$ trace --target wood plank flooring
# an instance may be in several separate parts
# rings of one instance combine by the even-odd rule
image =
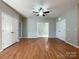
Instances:
[[[72,46],[58,39],[53,38],[49,38],[47,44],[46,42],[47,38],[38,38],[34,39],[28,38],[30,39],[21,39],[21,41],[4,50],[4,51],[0,53],[0,59],[79,59],[79,49]]]

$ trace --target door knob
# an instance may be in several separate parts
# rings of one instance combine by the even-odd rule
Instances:
[[[13,33],[15,32],[10,32]]]

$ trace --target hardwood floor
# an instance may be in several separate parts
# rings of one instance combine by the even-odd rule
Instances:
[[[58,39],[53,38],[49,38],[47,44],[46,43],[47,38],[38,38],[36,39],[23,39],[18,43],[17,43],[6,49],[2,52],[0,54],[0,59],[79,59],[79,49],[72,46]]]

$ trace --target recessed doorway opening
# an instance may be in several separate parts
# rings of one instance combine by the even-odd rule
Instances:
[[[41,22],[37,23],[37,37],[41,38],[39,37],[46,39],[44,40],[46,49],[48,48],[48,44],[46,43],[48,43],[49,31],[49,23],[41,23],[43,22],[39,23]]]
[[[37,23],[37,37],[49,37],[49,23],[46,23],[41,22]]]

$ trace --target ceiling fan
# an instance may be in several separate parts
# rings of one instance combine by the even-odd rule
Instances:
[[[51,12],[48,10],[46,10],[41,7],[36,11],[37,10],[33,10],[33,13],[35,13],[37,17],[38,16],[43,16],[48,15],[46,14]]]

